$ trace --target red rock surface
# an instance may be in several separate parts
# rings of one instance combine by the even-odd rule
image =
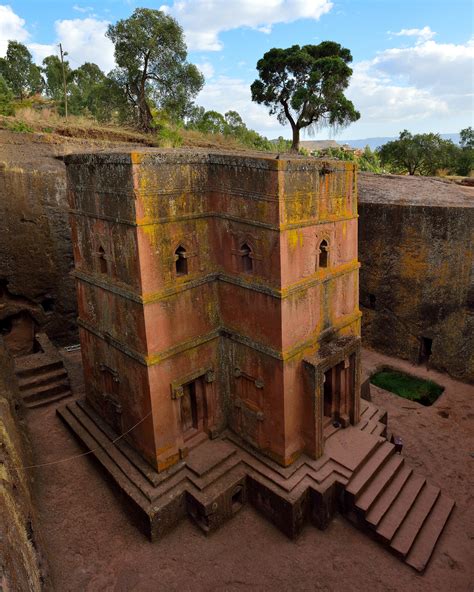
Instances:
[[[474,444],[472,433],[474,387],[457,382],[444,375],[425,371],[408,363],[365,351],[365,366],[373,366],[389,362],[403,369],[427,374],[447,389],[432,407],[423,407],[373,387],[373,401],[389,410],[389,427],[404,439],[404,454],[411,465],[419,468],[427,478],[456,500],[457,505],[424,575],[420,576],[338,515],[324,533],[308,525],[298,540],[291,541],[248,506],[211,537],[207,538],[189,521],[184,521],[162,541],[151,545],[129,519],[112,490],[88,457],[40,468],[34,470],[41,522],[55,590],[63,592],[130,591],[239,591],[243,590],[354,591],[464,592],[472,589],[474,578],[471,556],[474,523],[471,512],[473,483],[468,471]],[[27,420],[37,463],[49,462],[82,452],[56,416],[54,406],[28,411]],[[80,353],[68,354],[75,394],[81,394],[80,373]]]

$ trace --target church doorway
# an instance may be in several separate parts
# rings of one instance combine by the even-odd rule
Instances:
[[[349,413],[350,403],[354,398],[355,381],[354,366],[355,356],[353,354],[325,371],[324,375],[323,390],[323,428],[334,427],[346,427],[349,423]]]

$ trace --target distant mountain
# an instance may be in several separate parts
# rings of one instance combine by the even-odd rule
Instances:
[[[347,144],[354,148],[364,148],[367,144],[373,150],[378,147],[390,141],[398,139],[398,135],[397,137],[378,137],[361,139],[353,140],[338,140],[338,144]],[[449,134],[440,134],[443,139],[448,139],[452,140],[455,144],[459,144],[460,137],[459,133],[451,133]]]

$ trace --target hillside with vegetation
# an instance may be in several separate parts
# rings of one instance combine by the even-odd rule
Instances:
[[[107,35],[114,42],[117,67],[106,75],[96,64],[87,62],[76,69],[71,68],[66,53],[60,47],[60,56],[52,55],[45,57],[41,66],[35,64],[27,47],[16,41],[9,41],[6,56],[0,59],[0,127],[13,131],[51,133],[67,136],[127,141],[153,146],[175,147],[183,145],[225,147],[229,149],[286,150],[288,144],[284,139],[277,146],[253,130],[249,129],[235,110],[222,114],[195,105],[194,98],[204,84],[204,78],[196,67],[186,61],[187,53],[182,30],[175,20],[159,11],[138,8],[131,17],[110,26]]]
[[[198,68],[187,61],[187,50],[182,29],[175,19],[158,10],[137,8],[130,17],[109,26],[106,36],[114,43],[116,68],[106,74],[95,63],[86,62],[74,70],[70,65],[67,52],[59,45],[59,54],[45,57],[41,65],[35,64],[27,47],[14,39],[9,41],[5,57],[0,59],[0,127],[14,132],[29,132],[166,147],[189,146],[279,152],[298,151],[313,156],[355,161],[361,170],[380,173],[469,176],[474,166],[474,131],[470,127],[460,131],[460,146],[436,134],[413,134],[404,129],[399,137],[374,150],[367,146],[362,150],[335,148],[309,153],[299,146],[299,130],[323,125],[343,127],[361,116],[343,94],[352,72],[348,65],[353,60],[350,51],[333,42],[283,49],[272,48],[257,64],[260,78],[251,85],[252,99],[269,107],[270,113],[278,116],[280,123],[289,122],[293,130],[293,141],[284,139],[270,140],[247,127],[238,111],[230,110],[223,114],[195,104],[195,98],[206,82]]]

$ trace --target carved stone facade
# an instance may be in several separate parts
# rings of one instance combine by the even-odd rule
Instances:
[[[79,311],[79,321],[88,404],[117,433],[129,432],[126,439],[159,473],[178,463],[194,446],[230,427],[242,440],[284,467],[304,453],[315,459],[323,453],[325,433],[359,420],[359,335],[356,180],[354,167],[350,163],[186,151],[162,152],[152,150],[129,153],[66,156]]]

